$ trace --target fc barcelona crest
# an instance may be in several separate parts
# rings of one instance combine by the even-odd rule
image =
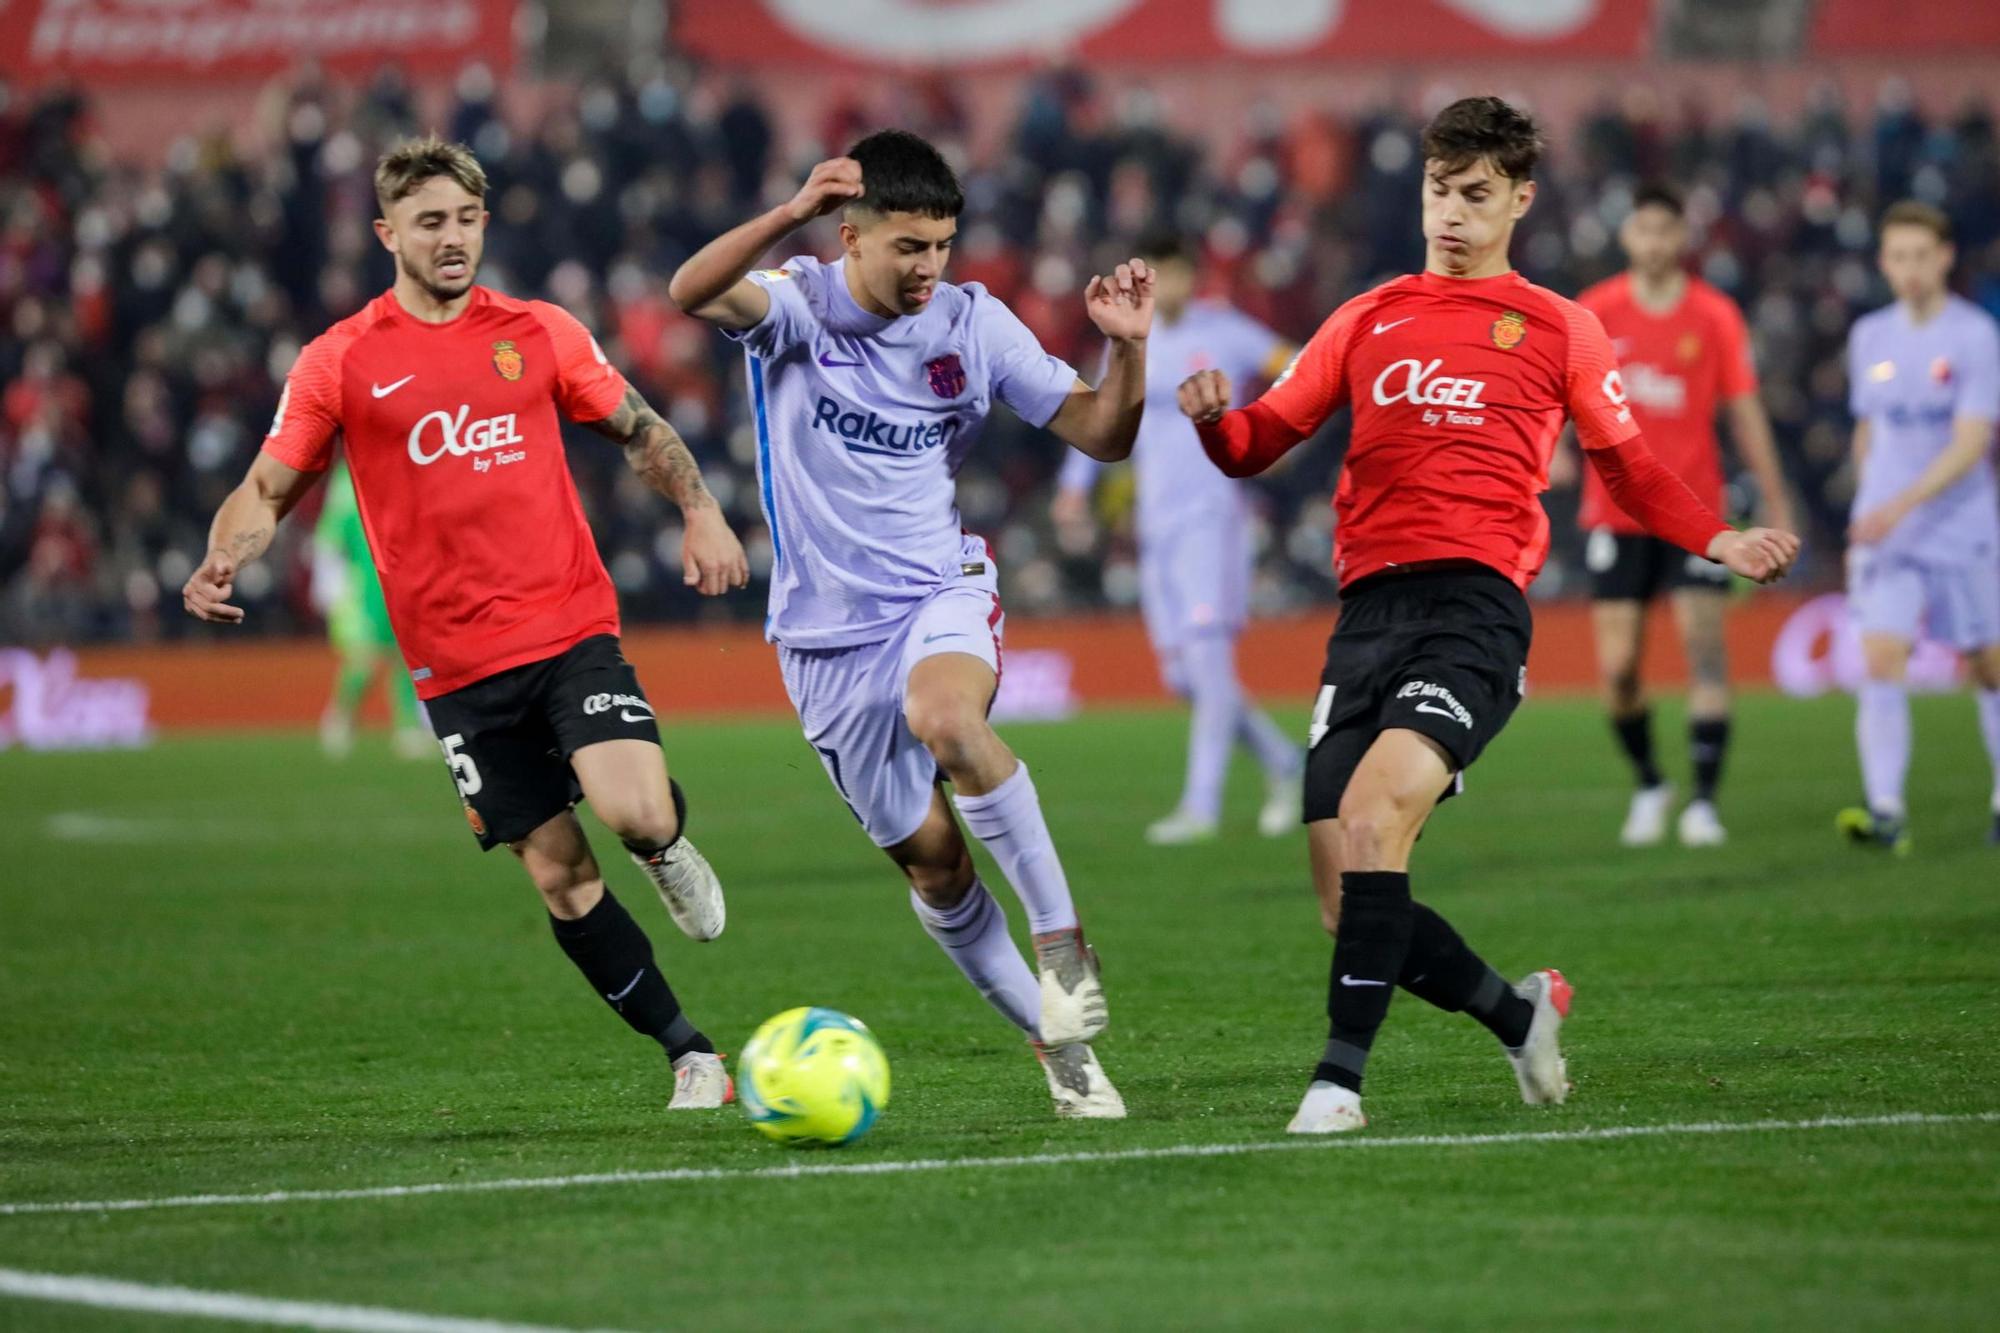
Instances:
[[[1505,311],[1493,324],[1490,331],[1492,340],[1497,347],[1503,350],[1511,350],[1524,339],[1527,331],[1525,316],[1518,311]]]
[[[524,359],[512,340],[500,340],[493,344],[493,364],[498,374],[506,381],[517,381],[522,377],[524,370]]]
[[[926,362],[926,368],[930,388],[941,399],[953,399],[960,395],[966,387],[966,376],[958,354],[949,354]]]

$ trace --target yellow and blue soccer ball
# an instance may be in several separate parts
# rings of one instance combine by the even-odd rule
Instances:
[[[837,1145],[854,1142],[869,1130],[890,1098],[890,1078],[887,1060],[876,1038],[861,1021],[839,1011],[820,1007],[800,1007],[783,1012],[761,1025],[739,1056],[737,1086],[740,1103],[750,1122],[767,1137],[785,1143]]]

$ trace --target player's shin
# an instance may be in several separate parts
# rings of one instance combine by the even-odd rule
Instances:
[[[655,962],[649,938],[607,887],[596,905],[579,918],[565,919],[551,915],[551,927],[558,943],[600,996],[636,1031],[659,1042],[673,1060],[689,1052],[713,1053],[713,1044],[691,1023]]]
[[[1313,1079],[1359,1092],[1367,1056],[1405,966],[1414,922],[1408,873],[1391,871],[1348,871],[1341,874],[1341,903],[1328,992],[1329,1037]]]
[[[1858,691],[1856,734],[1868,810],[1879,815],[1899,817],[1904,813],[1904,788],[1911,748],[1910,716],[1906,691],[1902,682],[1864,680]]]
[[[1399,982],[1406,991],[1447,1012],[1465,1012],[1487,1027],[1506,1046],[1517,1049],[1527,1038],[1534,1007],[1467,945],[1453,927],[1431,908],[1413,902],[1410,944]]]
[[[952,907],[933,907],[912,889],[911,905],[924,929],[980,994],[1003,1016],[1032,1039],[1037,1036],[1040,1002],[1037,978],[1009,933],[1004,909],[976,876],[964,897]]]
[[[954,794],[953,800],[969,831],[992,853],[1027,912],[1032,933],[1039,935],[1076,928],[1078,921],[1070,890],[1026,764],[1021,762],[1007,779],[982,796]]]
[[[1694,718],[1689,724],[1689,738],[1693,777],[1693,799],[1699,802],[1714,802],[1725,762],[1732,723],[1727,715],[1722,716]]]
[[[2000,688],[1978,690],[1976,697],[1980,726],[1993,772],[1994,782],[1992,807],[1995,814],[2000,816]]]
[[[1234,671],[1233,646],[1227,636],[1219,634],[1197,635],[1184,649],[1192,707],[1185,783],[1179,811],[1213,823],[1219,817],[1228,760],[1245,701]]]

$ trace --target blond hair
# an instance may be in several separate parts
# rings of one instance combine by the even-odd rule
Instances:
[[[374,186],[380,208],[385,215],[392,204],[414,192],[427,180],[440,176],[448,177],[470,194],[483,200],[487,191],[487,176],[472,151],[463,144],[448,142],[433,134],[402,141],[380,160],[374,174]]]

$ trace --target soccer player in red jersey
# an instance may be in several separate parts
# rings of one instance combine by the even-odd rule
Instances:
[[[1680,195],[1668,186],[1651,185],[1641,188],[1619,234],[1630,269],[1581,293],[1577,303],[1598,316],[1609,335],[1632,411],[1650,449],[1704,501],[1725,512],[1722,458],[1714,424],[1719,406],[1727,412],[1733,439],[1759,486],[1765,520],[1781,530],[1791,527],[1790,512],[1768,417],[1762,408],[1746,325],[1734,301],[1684,268],[1689,236]],[[1580,525],[1587,530],[1586,563],[1593,576],[1593,620],[1599,667],[1613,729],[1639,780],[1620,840],[1630,847],[1661,842],[1674,793],[1654,761],[1650,711],[1639,679],[1647,603],[1670,590],[1691,677],[1689,700],[1693,793],[1676,826],[1682,844],[1716,846],[1727,838],[1714,803],[1730,732],[1724,616],[1730,579],[1727,569],[1655,537],[1617,505],[1599,473],[1584,472]]]
[[[214,518],[208,556],[183,588],[187,611],[206,622],[241,623],[244,611],[228,602],[239,570],[267,549],[277,524],[326,470],[341,436],[396,637],[436,732],[481,848],[505,844],[520,860],[546,903],[558,944],[628,1025],[659,1042],[674,1065],[673,1108],[722,1106],[733,1090],[713,1046],[688,1019],[655,963],[649,938],[609,891],[571,807],[584,797],[647,873],[683,932],[712,940],[725,924],[721,889],[706,861],[684,836],[685,798],[665,772],[653,710],[619,649],[617,604],[566,465],[558,412],[621,443],[636,473],[683,510],[686,581],[709,596],[748,582],[745,558],[683,441],[605,359],[592,336],[564,310],[475,286],[487,217],[485,172],[465,147],[428,138],[402,144],[377,166],[378,237],[397,260],[395,286],[306,346],[291,370],[264,448]]]
[[[1550,532],[1538,499],[1565,416],[1620,506],[1654,533],[1762,582],[1780,576],[1796,556],[1797,538],[1774,530],[1732,531],[1641,443],[1608,340],[1594,315],[1513,273],[1507,256],[1514,225],[1533,203],[1540,136],[1532,120],[1496,97],[1456,101],[1433,120],[1423,136],[1426,271],[1390,282],[1348,302],[1323,324],[1279,382],[1255,403],[1231,412],[1227,377],[1205,370],[1183,382],[1178,398],[1212,460],[1230,476],[1255,475],[1312,434],[1343,404],[1353,408],[1353,435],[1336,495],[1336,572],[1344,596],[1312,718],[1305,801],[1313,873],[1325,925],[1336,937],[1329,987],[1330,1036],[1290,1132],[1334,1133],[1364,1126],[1359,1094],[1366,1057],[1397,985],[1448,1011],[1468,1011],[1501,1040],[1529,1105],[1564,1101],[1569,1088],[1557,1036],[1572,990],[1553,968],[1509,987],[1437,913],[1412,900],[1408,867],[1413,846],[1435,804],[1461,787],[1463,773],[1511,716],[1524,687],[1532,618],[1522,591],[1543,564]]]

